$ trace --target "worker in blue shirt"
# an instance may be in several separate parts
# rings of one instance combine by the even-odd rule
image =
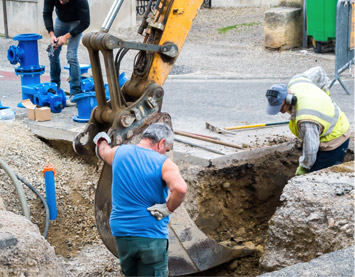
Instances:
[[[111,139],[105,132],[99,132],[94,139],[97,156],[112,166],[112,209],[110,217],[110,226],[115,239],[122,270],[126,276],[168,276],[168,230],[169,216],[181,205],[187,191],[187,186],[181,175],[177,165],[164,154],[172,149],[173,143],[173,133],[169,125],[162,123],[153,123],[143,132],[141,141],[135,145],[122,145],[111,148],[110,143]]]

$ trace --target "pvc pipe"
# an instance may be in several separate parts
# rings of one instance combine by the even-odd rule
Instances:
[[[5,171],[11,179],[15,185],[22,209],[23,214],[28,220],[32,220],[30,218],[30,214],[25,196],[23,189],[19,181],[14,173],[10,168],[6,162],[1,159],[0,160],[0,165]]]
[[[44,167],[43,172],[44,177],[45,179],[46,199],[49,208],[50,216],[50,220],[56,220],[57,218],[57,207],[56,198],[55,187],[54,176],[55,172],[53,167],[48,165],[49,166]]]

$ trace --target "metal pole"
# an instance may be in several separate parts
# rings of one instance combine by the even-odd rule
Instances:
[[[9,38],[8,33],[8,29],[7,16],[6,1],[7,0],[2,0],[3,6],[3,12],[4,22],[4,26],[5,38]]]
[[[174,142],[175,141],[186,144],[199,148],[203,149],[207,151],[208,151],[222,155],[225,155],[225,153],[219,151],[214,149],[212,149],[208,147],[202,146],[194,143],[179,139],[180,138],[174,138]]]
[[[303,48],[307,48],[308,46],[308,38],[306,24],[307,20],[306,7],[306,0],[303,0]]]
[[[175,134],[179,135],[193,138],[209,142],[226,146],[238,149],[243,149],[243,147],[233,144],[220,141],[213,139],[206,138],[194,135],[192,135],[188,133],[181,131],[174,131],[174,135]]]
[[[101,28],[101,31],[107,33],[111,27],[112,24],[122,4],[124,0],[115,0],[115,1],[112,6]]]

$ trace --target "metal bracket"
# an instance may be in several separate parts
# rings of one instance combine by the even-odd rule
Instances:
[[[130,49],[147,51],[152,52],[157,52],[169,57],[173,58],[177,56],[178,54],[178,48],[176,44],[172,43],[167,43],[163,45],[158,45],[141,43],[135,42],[125,41],[120,39],[113,36],[111,36],[106,40],[105,41],[105,45],[108,49],[123,48]]]

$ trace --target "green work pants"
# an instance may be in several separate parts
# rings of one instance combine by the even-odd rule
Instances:
[[[141,237],[134,237],[130,236],[128,237],[115,237],[117,249],[122,271],[127,276],[168,276],[168,239],[156,239]]]

